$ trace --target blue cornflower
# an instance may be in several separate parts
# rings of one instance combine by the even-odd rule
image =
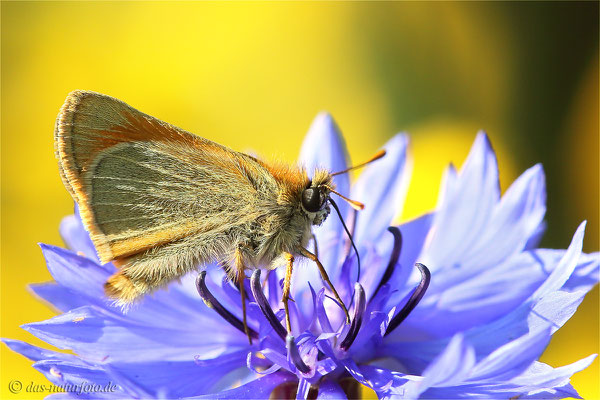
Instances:
[[[56,385],[117,384],[117,391],[52,395],[63,398],[220,398],[317,397],[321,399],[357,397],[360,383],[373,389],[382,398],[553,398],[578,397],[569,380],[571,375],[589,366],[595,355],[557,369],[537,361],[554,333],[571,317],[585,295],[598,281],[600,254],[582,254],[583,224],[578,228],[567,251],[536,248],[544,229],[545,193],[543,169],[538,165],[529,169],[500,197],[496,159],[486,135],[479,134],[460,173],[451,167],[447,170],[436,211],[399,226],[389,227],[401,208],[407,182],[406,135],[397,135],[386,144],[387,157],[369,166],[351,188],[347,174],[334,177],[339,192],[366,203],[366,209],[356,214],[345,204],[338,205],[353,233],[363,270],[357,283],[357,259],[338,220],[332,216],[315,232],[319,255],[344,302],[351,307],[352,325],[345,325],[343,311],[329,295],[314,265],[302,265],[295,270],[290,308],[293,336],[288,336],[282,324],[281,287],[282,271],[255,271],[247,284],[248,317],[253,343],[249,345],[241,323],[240,295],[216,265],[152,295],[125,315],[104,297],[103,284],[116,268],[111,264],[101,265],[77,215],[65,218],[60,231],[70,250],[47,245],[41,246],[54,282],[32,285],[33,292],[64,313],[47,321],[27,324],[22,328],[58,348],[73,350],[77,355],[58,353],[13,340],[3,340],[9,347],[35,361],[34,366]],[[323,114],[316,118],[304,143],[300,159],[310,172],[316,165],[335,172],[347,168],[346,148],[331,116]]]

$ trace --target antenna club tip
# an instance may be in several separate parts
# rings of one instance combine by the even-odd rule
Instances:
[[[350,203],[354,209],[355,209],[359,211],[364,210],[365,206],[364,204],[356,201],[355,201],[350,202]]]

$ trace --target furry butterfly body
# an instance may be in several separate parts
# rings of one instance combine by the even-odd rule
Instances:
[[[58,116],[55,131],[56,152],[63,182],[80,208],[82,218],[102,262],[112,261],[121,269],[105,284],[106,294],[125,305],[185,274],[211,262],[222,263],[232,276],[241,275],[245,269],[274,267],[298,254],[307,255],[305,249],[311,235],[311,226],[320,224],[329,215],[328,197],[333,185],[330,173],[318,170],[310,180],[303,168],[293,166],[270,164],[197,136],[143,113],[112,97],[88,91],[76,91],[69,94]]]

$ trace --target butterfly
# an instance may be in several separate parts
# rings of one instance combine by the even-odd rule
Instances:
[[[103,263],[112,262],[120,269],[105,282],[105,293],[123,307],[190,272],[214,262],[224,266],[230,278],[236,280],[241,291],[245,331],[251,341],[247,324],[244,285],[245,271],[258,268],[269,269],[287,265],[282,300],[285,311],[287,332],[291,332],[289,311],[290,285],[295,257],[305,257],[315,262],[323,278],[342,307],[349,323],[348,310],[335,289],[318,257],[307,249],[314,227],[321,224],[330,215],[330,204],[340,213],[330,194],[338,195],[357,209],[363,209],[363,205],[336,192],[333,177],[383,157],[383,150],[366,162],[336,173],[317,168],[310,178],[303,167],[263,161],[250,155],[235,151],[143,113],[113,97],[89,91],[75,91],[69,94],[58,115],[55,127],[55,145],[62,181],[79,207],[83,223]]]

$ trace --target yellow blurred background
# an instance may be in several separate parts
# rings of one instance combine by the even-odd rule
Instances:
[[[312,118],[321,110],[330,110],[344,132],[352,160],[365,159],[398,130],[411,132],[414,169],[403,220],[434,208],[442,171],[450,161],[461,166],[478,129],[486,129],[498,154],[503,189],[527,167],[542,161],[548,177],[548,229],[542,246],[565,249],[580,220],[589,219],[584,250],[598,251],[598,3],[485,3],[453,2],[439,3],[281,2],[275,3],[1,2],[1,117],[2,144],[1,275],[1,336],[46,345],[19,328],[21,324],[50,318],[55,313],[28,293],[26,284],[51,280],[36,242],[61,245],[57,227],[62,217],[72,212],[73,203],[61,183],[53,153],[53,121],[68,92],[85,88],[114,96],[149,114],[237,150],[252,149],[265,156],[293,161]],[[586,298],[575,317],[557,334],[541,360],[557,367],[598,352],[598,288]],[[10,380],[45,382],[44,377],[32,368],[29,361],[1,346],[0,399],[25,399],[34,394],[13,395],[6,389]],[[571,380],[584,398],[600,398],[597,360],[591,367]]]

